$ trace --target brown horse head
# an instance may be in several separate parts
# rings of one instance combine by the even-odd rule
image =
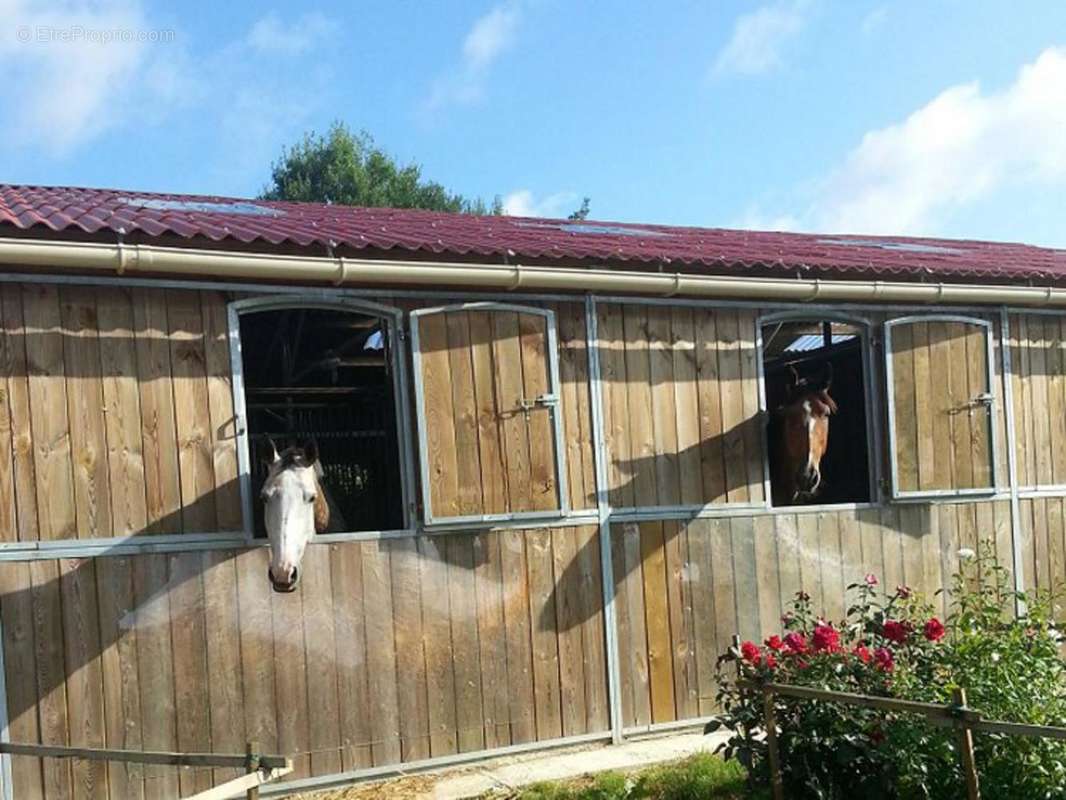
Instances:
[[[775,505],[788,505],[810,500],[818,494],[822,481],[820,462],[827,449],[829,433],[829,417],[839,409],[829,393],[832,381],[832,365],[827,363],[822,375],[816,380],[800,377],[794,368],[790,367],[791,379],[787,388],[786,401],[776,412],[780,419],[779,455],[774,485]]]

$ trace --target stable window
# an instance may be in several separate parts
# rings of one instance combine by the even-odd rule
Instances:
[[[243,402],[244,438],[241,449],[242,485],[246,513],[257,536],[265,535],[262,503],[257,501],[272,457],[271,442],[279,449],[313,440],[319,452],[320,481],[332,515],[327,533],[392,530],[406,528],[406,490],[402,479],[404,462],[399,365],[395,344],[398,317],[372,306],[252,300],[231,304],[232,329],[239,335],[235,373],[238,402]]]
[[[885,324],[885,350],[889,403],[890,453],[893,495],[897,499],[991,493],[994,489],[994,408],[991,324],[985,320],[961,317],[932,316],[899,318]]]
[[[470,524],[561,516],[568,511],[560,408],[555,316],[547,309],[491,303],[476,303],[412,311],[412,338],[419,433],[423,505],[426,523]]]
[[[760,320],[760,351],[763,372],[768,465],[772,506],[786,506],[869,502],[871,498],[871,443],[866,325],[843,320],[779,317]]]

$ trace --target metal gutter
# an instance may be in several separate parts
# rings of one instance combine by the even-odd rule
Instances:
[[[672,297],[701,297],[782,300],[798,302],[900,302],[904,303],[1045,306],[1066,307],[1066,289],[996,284],[911,283],[888,281],[742,277],[611,270],[600,267],[556,267],[429,261],[380,260],[186,249],[136,244],[52,241],[0,238],[0,264],[47,270],[66,269],[108,272],[120,275],[154,274],[230,279],[297,281],[304,284],[469,286],[483,289],[615,292]]]

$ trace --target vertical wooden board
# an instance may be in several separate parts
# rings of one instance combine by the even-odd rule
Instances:
[[[1039,589],[1050,589],[1050,557],[1047,518],[1047,498],[1036,498],[1032,501],[1033,533],[1035,552],[1036,584]]]
[[[587,426],[583,434],[581,418],[582,395],[587,395],[587,375],[579,380],[578,370],[582,360],[586,358],[583,339],[583,330],[579,333],[581,321],[579,314],[580,308],[574,304],[560,303],[555,306],[558,333],[561,410],[563,418],[564,436],[570,505],[575,509],[595,506],[594,487],[585,487],[585,467],[584,462]]]
[[[1011,377],[1004,372],[1004,355],[1008,348],[1003,347],[1000,322],[996,319],[993,323],[993,374],[990,382],[991,390],[995,395],[995,402],[990,414],[995,415],[994,449],[989,461],[993,461],[993,471],[989,479],[994,481],[995,485],[1002,487],[1009,483],[1008,468],[1008,445],[1006,437],[1006,386]],[[968,358],[972,356],[968,340]],[[976,465],[975,469],[980,477],[980,466]],[[975,374],[972,368],[968,373]],[[971,424],[971,432],[975,428]],[[993,424],[990,418],[989,424]]]
[[[588,336],[583,307],[572,303],[570,309],[574,319],[574,325],[572,345],[575,351],[574,376],[577,389],[578,421],[580,428],[580,438],[584,493],[579,504],[573,508],[595,508],[598,502],[596,486],[594,445],[593,438],[589,366]]]
[[[731,533],[730,521],[725,518],[707,520],[708,535],[710,546],[712,572],[711,576],[714,598],[715,630],[717,639],[716,652],[720,654],[725,653],[732,644],[732,637],[740,632],[736,599],[736,584],[733,568]]]
[[[3,322],[3,310],[0,302],[0,541],[17,541],[19,535],[16,509],[15,446],[13,435],[13,419],[7,384],[8,378],[12,373],[13,360],[7,351],[16,347],[20,342],[13,340]]]
[[[624,561],[621,573],[625,578],[620,594],[624,599],[629,624],[628,673],[629,687],[633,700],[633,724],[637,726],[649,725],[653,720],[650,687],[648,634],[645,611],[643,552],[643,537],[640,524],[628,523],[623,526],[622,540]]]
[[[723,446],[729,502],[748,502],[750,498],[748,465],[745,444],[745,418],[743,374],[742,362],[744,357],[740,335],[740,322],[737,312],[724,310],[717,313],[717,331],[719,339],[718,357],[723,437]]]
[[[560,737],[562,733],[560,670],[558,645],[556,630],[556,603],[551,536],[549,530],[539,529],[525,532],[529,595],[535,714],[537,739],[542,741]]]
[[[175,681],[170,622],[171,618],[168,573],[168,557],[163,554],[143,554],[133,558],[134,616],[142,724],[142,743],[145,750],[178,750],[175,698]],[[179,796],[178,774],[172,768],[145,768],[145,796]]]
[[[625,360],[625,339],[623,329],[623,312],[621,306],[601,304],[597,310],[598,320],[597,329],[601,379],[603,424],[606,448],[608,452],[610,499],[611,505],[616,508],[631,507],[635,504],[633,480],[635,468],[632,458],[628,417],[628,379]]]
[[[1038,570],[1033,522],[1033,508],[1035,501],[1031,499],[1020,501],[1020,546],[1023,569],[1023,588],[1027,592],[1035,590],[1038,584],[1037,578]]]
[[[779,514],[772,517],[778,556],[778,568],[782,613],[787,611],[793,599],[803,588],[801,572],[801,550],[797,518],[791,514]]]
[[[1064,552],[1063,531],[1063,498],[1047,498],[1046,507],[1049,565],[1049,573],[1048,577],[1049,587],[1059,590],[1066,582],[1066,552]]]
[[[639,506],[655,506],[658,502],[655,468],[655,450],[651,384],[647,306],[629,305],[624,307],[624,330],[627,385],[628,419],[622,423],[628,426],[630,441],[630,469],[634,486],[634,505]]]
[[[890,593],[894,587],[885,584],[885,575],[883,541],[885,534],[881,524],[880,513],[878,509],[865,509],[859,511],[856,516],[858,527],[857,532],[861,554],[861,563],[866,571],[875,575],[881,584],[882,589]]]
[[[433,517],[440,518],[458,516],[460,512],[455,424],[451,398],[451,382],[446,313],[433,313],[417,318],[420,354],[420,364],[423,396],[420,423],[424,426],[423,434],[426,445],[425,459],[428,473],[422,477],[429,483],[429,496]]]
[[[846,584],[843,571],[841,540],[837,514],[830,512],[818,513],[816,520],[820,571],[820,581],[822,588],[822,607],[829,620],[842,620],[844,609],[844,588]]]
[[[109,471],[110,503],[114,536],[126,536],[142,533],[147,525],[145,470],[142,440],[141,413],[134,333],[133,311],[130,293],[118,286],[97,289],[96,313],[99,325],[103,403],[107,448],[106,462]]]
[[[235,551],[209,550],[202,553],[202,579],[204,590],[204,616],[211,746],[214,752],[238,753],[247,741],[242,703],[243,691],[240,644],[241,627]],[[234,770],[214,770],[214,780],[219,783],[237,776]]]
[[[530,501],[532,510],[555,510],[563,507],[558,482],[554,417],[559,411],[558,407],[548,408],[537,406],[528,413],[526,422],[529,440],[530,466]],[[519,313],[518,316],[522,356],[522,380],[526,402],[530,402],[545,395],[554,390],[549,377],[549,360],[553,355],[548,353],[547,319],[539,315]]]
[[[756,345],[757,316],[755,310],[738,311],[738,333],[740,349],[740,369],[743,417],[743,430],[749,499],[753,502],[761,502],[764,498],[764,468],[765,450],[763,433],[760,424],[760,404],[757,362],[759,355]]]
[[[819,614],[825,614],[825,602],[821,571],[821,544],[819,513],[802,513],[797,515],[797,542],[800,566],[800,590],[809,595],[815,612]]]
[[[536,740],[536,722],[534,712],[534,698],[529,594],[526,561],[526,545],[524,531],[506,530],[498,533],[500,540],[504,622],[506,636],[507,672],[509,691],[509,717],[512,744],[520,744]]]
[[[211,749],[210,734],[210,702],[208,686],[210,680],[207,664],[206,632],[202,572],[202,554],[197,552],[170,553],[170,617],[174,667],[174,688],[177,717],[177,749],[187,752],[202,752]],[[205,790],[211,786],[211,772],[183,770],[178,773],[182,794]]]
[[[583,577],[578,563],[577,530],[572,528],[556,528],[549,531],[555,579],[554,600],[555,619],[551,622],[541,617],[540,626],[552,624],[558,640],[558,653],[562,736],[569,736],[586,733],[586,700],[581,618],[585,610],[582,600],[580,583]]]
[[[652,722],[656,724],[676,720],[676,710],[674,704],[674,692],[671,635],[666,579],[663,522],[648,522],[640,524],[641,553],[644,594],[645,620],[648,644],[648,666]]]
[[[948,595],[953,590],[954,582],[954,576],[959,572],[960,562],[959,551],[960,547],[958,518],[953,507],[946,504],[942,504],[935,507],[933,511],[937,518],[937,533],[941,557],[941,574],[945,579],[945,602],[951,599]]]
[[[1030,398],[1032,403],[1033,437],[1036,473],[1036,480],[1039,485],[1049,485],[1053,483],[1052,460],[1052,445],[1048,411],[1048,372],[1047,353],[1049,344],[1045,338],[1045,328],[1042,318],[1034,315],[1029,318],[1027,327],[1028,335]]]
[[[754,518],[749,516],[737,516],[730,520],[734,574],[736,583],[736,590],[738,621],[738,633],[745,639],[758,639],[760,627],[759,612],[759,588],[755,552],[754,529]]]
[[[234,410],[226,299],[223,293],[204,291],[201,296],[204,336],[204,351],[210,425],[209,430],[215,488],[215,505],[219,530],[234,531],[242,529],[242,512],[238,478],[237,447],[237,423]]]
[[[933,442],[933,489],[953,489],[956,485],[955,464],[952,435],[953,413],[961,398],[956,397],[950,382],[951,358],[948,323],[932,322],[928,324],[929,350],[927,386],[919,390],[919,400],[927,397],[932,418],[931,423]]]
[[[896,506],[884,506],[880,510],[884,572],[884,584],[887,590],[891,592],[894,588],[904,583],[902,560],[902,553],[900,527],[900,508]]]
[[[924,590],[932,603],[936,605],[942,602],[942,597],[937,597],[937,592],[944,588],[941,553],[940,548],[939,519],[935,506],[930,506],[925,511],[924,515],[925,521],[920,542],[925,580]],[[975,510],[977,506],[971,506]]]
[[[94,290],[90,287],[64,286],[60,292],[64,368],[66,384],[77,533],[80,538],[100,538],[115,535],[111,519],[111,501],[106,432],[105,427],[99,327]]]
[[[654,455],[654,471],[658,505],[675,506],[680,503],[680,477],[678,456],[676,396],[674,381],[670,308],[661,306],[652,306],[647,310],[649,372],[652,412],[652,435]]]
[[[1020,314],[1017,318],[1018,327],[1019,356],[1017,361],[1012,363],[1012,368],[1018,371],[1021,378],[1020,383],[1021,414],[1016,421],[1016,429],[1022,432],[1021,437],[1025,445],[1022,455],[1028,480],[1021,485],[1038,485],[1039,477],[1037,466],[1037,452],[1042,445],[1036,438],[1036,414],[1042,411],[1034,400],[1033,383],[1033,374],[1031,360],[1031,337],[1029,329],[1030,316]]]
[[[1018,484],[1023,487],[1033,484],[1029,474],[1027,457],[1028,447],[1025,437],[1026,430],[1024,422],[1026,413],[1024,393],[1025,383],[1022,358],[1024,348],[1022,343],[1021,320],[1020,315],[1010,315],[1009,320],[1009,333],[1008,342],[1011,364],[1011,373],[1013,409],[1015,420],[1015,434],[1014,443],[1007,443],[1015,448],[1016,471]]]
[[[400,732],[398,716],[398,692],[395,649],[393,609],[389,581],[389,550],[379,542],[364,542],[362,546],[363,593],[366,624],[367,658],[366,665],[369,695],[371,755],[374,766],[395,763],[401,759]]]
[[[578,589],[580,608],[584,674],[585,680],[586,730],[590,732],[607,730],[610,724],[608,708],[602,573],[600,567],[600,544],[598,527],[593,526],[575,528],[577,553],[576,557],[580,578]]]
[[[1049,316],[1045,320],[1046,329],[1045,336],[1049,348],[1048,359],[1049,392],[1048,411],[1051,434],[1053,469],[1053,482],[1057,485],[1066,484],[1066,335],[1066,318]]]
[[[21,291],[17,285],[0,286],[0,304],[2,308],[3,360],[0,387],[6,387],[7,404],[10,421],[13,468],[14,502],[10,509],[17,509],[17,538],[21,541],[32,541],[39,538],[35,464],[35,451],[31,424],[29,376],[26,347],[27,333],[24,319]]]
[[[1013,561],[1013,541],[1012,518],[1010,501],[997,501],[992,503],[994,518],[994,536],[996,557],[1000,565],[1006,567],[1013,575],[1015,568]]]
[[[628,727],[636,724],[633,687],[635,683],[632,672],[632,665],[630,655],[633,649],[633,636],[629,616],[628,598],[626,593],[628,576],[626,570],[625,543],[623,533],[624,525],[613,525],[612,529],[611,546],[612,570],[615,584],[613,588],[615,604],[616,636],[619,656],[619,696],[623,725]]]
[[[11,741],[34,743],[40,741],[40,732],[38,727],[34,624],[34,607],[29,563],[11,563],[0,566],[0,616],[2,620],[8,735]],[[11,759],[12,797],[36,800],[44,796],[40,758],[21,757]]]
[[[477,419],[478,461],[484,514],[504,514],[508,508],[508,482],[501,424],[495,387],[495,368],[493,354],[493,327],[490,312],[470,312],[468,316],[471,345],[471,358]]]
[[[522,360],[523,352],[518,314],[507,312],[494,312],[492,316],[494,337],[493,342],[497,412],[502,421],[502,445],[507,466],[508,509],[513,512],[527,511],[533,507],[531,488],[532,472],[529,431],[521,405],[526,395]]]
[[[62,326],[58,290],[52,285],[23,285],[22,293],[26,338],[27,374],[28,378],[40,538],[45,539],[75,538],[77,533],[71,447],[65,378]]]
[[[104,747],[106,743],[103,686],[100,655],[101,648],[95,567],[92,559],[67,559],[59,561],[63,628],[63,648],[66,659],[66,686],[70,745],[80,747]],[[108,797],[106,762],[72,761],[74,797]]]
[[[976,413],[982,413],[984,409],[976,409],[970,404],[975,394],[971,392],[971,380],[968,374],[968,327],[960,323],[948,323],[946,327],[948,355],[947,385],[950,398],[950,417],[953,488],[969,488],[975,486],[974,474],[975,466],[974,440],[971,423]]]
[[[681,504],[700,505],[705,502],[701,462],[699,390],[697,379],[697,362],[696,337],[692,309],[684,307],[674,307],[671,324],[672,338],[674,387],[675,393],[678,460]]]
[[[235,558],[241,667],[242,703],[244,718],[244,729],[248,740],[255,740],[266,752],[277,752],[278,744],[277,719],[275,696],[275,656],[273,630],[272,592],[267,575],[269,552],[267,548],[251,548],[237,554]]]
[[[674,706],[678,720],[698,717],[698,680],[696,672],[693,611],[687,578],[688,568],[688,535],[684,525],[674,520],[662,522],[663,532],[666,578],[666,591],[669,613],[670,654],[673,673]]]
[[[919,454],[917,420],[915,413],[914,352],[913,325],[903,324],[891,328],[891,334],[893,385],[889,387],[889,400],[893,405],[896,441],[894,454],[897,466],[897,484],[895,491],[913,491],[919,488],[918,458]]]
[[[455,692],[455,660],[452,646],[450,618],[450,594],[448,588],[448,573],[452,568],[447,559],[447,536],[423,537],[419,545],[422,556],[422,596],[426,667],[428,691],[428,712],[431,756],[437,757],[456,753],[458,748],[457,733],[457,712]]]
[[[304,649],[306,654],[306,678],[309,727],[310,768],[312,775],[331,775],[341,771],[341,738],[338,708],[339,702],[336,659],[335,625],[329,545],[312,544],[305,552],[302,564]]]
[[[473,543],[469,534],[457,534],[446,538],[449,566],[447,591],[449,598],[452,650],[455,678],[455,695],[457,742],[459,752],[469,752],[484,749],[484,714],[482,706],[482,690],[479,663],[479,650]]]
[[[700,427],[700,455],[703,486],[703,503],[724,502],[727,498],[721,394],[721,384],[719,378],[717,323],[713,312],[703,309],[694,311],[696,343],[695,351]]]
[[[755,545],[755,573],[758,578],[759,592],[759,627],[758,636],[760,640],[778,632],[782,608],[780,581],[778,577],[777,538],[774,529],[774,518],[768,515],[761,514],[753,519],[753,537]]]
[[[216,528],[214,459],[207,385],[204,327],[199,293],[187,291],[168,292],[167,309],[169,327],[175,416],[178,434],[179,471],[184,531],[207,532]]]
[[[178,437],[175,422],[174,398],[171,383],[171,359],[165,292],[145,289],[133,289],[133,308],[139,382],[148,528],[149,533],[179,533],[183,530],[182,519]]]
[[[69,745],[70,730],[68,712],[66,679],[67,671],[64,661],[63,626],[59,562],[42,560],[29,563],[32,589],[36,678],[38,694],[38,715],[41,744]],[[71,768],[69,762],[58,759],[42,759],[44,792],[45,797],[72,797]]]
[[[903,566],[903,577],[906,584],[915,590],[924,591],[925,587],[924,562],[922,557],[921,540],[923,528],[923,522],[928,512],[929,507],[910,504],[901,507],[899,512]]]
[[[471,349],[471,333],[466,312],[451,312],[445,314],[447,331],[449,370],[452,400],[452,423],[455,435],[455,451],[457,490],[457,501],[460,515],[466,516],[483,514],[483,509],[477,411]]]
[[[404,762],[430,758],[429,721],[427,702],[426,659],[422,618],[422,576],[420,572],[420,555],[417,537],[407,537],[390,543],[390,559],[398,685],[404,688],[398,694],[401,753]],[[348,614],[347,608],[338,610],[338,632],[340,632],[340,613]],[[334,586],[334,592],[350,590],[341,586]],[[432,564],[429,569],[438,569],[440,565]]]
[[[291,776],[295,779],[310,776],[310,718],[307,701],[306,657],[302,605],[303,595],[307,588],[302,583],[296,591],[287,594],[272,592],[271,598],[274,644],[275,710],[277,721],[278,745],[281,752],[298,754],[293,758],[294,771]]]
[[[718,655],[715,625],[714,591],[708,525],[707,520],[695,519],[687,524],[688,544],[688,590],[693,611],[693,649],[695,656],[697,677],[698,709],[700,715],[708,715],[715,704],[715,669]]]
[[[345,771],[372,766],[370,708],[368,677],[368,644],[366,634],[362,556],[362,544],[355,541],[331,545],[331,577],[335,623],[336,659],[338,678],[339,716],[342,745],[342,766]],[[410,692],[425,695],[424,672],[421,682],[414,684]],[[410,588],[404,586],[404,602],[411,602]],[[423,739],[420,746],[428,753],[428,739]],[[418,561],[416,556],[401,561]]]
[[[508,672],[503,600],[504,593],[499,533],[483,532],[474,535],[473,540],[476,603],[480,662],[485,744],[487,750],[511,744],[510,735],[508,697]]]
[[[917,444],[918,488],[924,490],[948,487],[937,485],[937,432],[943,429],[942,421],[938,420],[940,408],[937,398],[943,394],[939,391],[934,398],[930,362],[930,347],[931,339],[929,323],[912,323],[911,328],[913,347],[913,379],[915,395],[915,413]]]
[[[844,592],[843,598],[845,610],[850,604],[851,597],[847,590],[848,586],[862,581],[865,575],[873,571],[872,565],[864,564],[861,537],[861,523],[856,512],[841,512],[835,515],[840,530],[841,562]]]
[[[967,450],[973,486],[986,487],[994,484],[996,466],[993,462],[991,447],[991,422],[993,414],[1000,414],[1002,409],[1002,395],[994,383],[990,381],[988,373],[988,347],[984,329],[971,325],[966,336],[965,356],[967,361],[968,390],[966,400],[971,403],[974,398],[986,392],[996,394],[996,402],[986,409],[972,406],[965,415],[968,426],[970,440]]]

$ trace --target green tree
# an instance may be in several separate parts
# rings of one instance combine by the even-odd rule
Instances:
[[[367,132],[354,134],[341,121],[332,125],[326,136],[308,132],[300,143],[284,150],[280,159],[272,165],[271,182],[260,195],[260,199],[305,202],[322,202],[343,205],[371,207],[414,208],[475,214],[503,214],[502,203],[498,195],[489,206],[481,198],[472,199],[447,191],[441,184],[423,179],[420,164],[401,165],[375,143]]]
[[[581,206],[567,217],[568,220],[581,221],[586,220],[590,212],[590,198],[586,196],[582,201]]]

